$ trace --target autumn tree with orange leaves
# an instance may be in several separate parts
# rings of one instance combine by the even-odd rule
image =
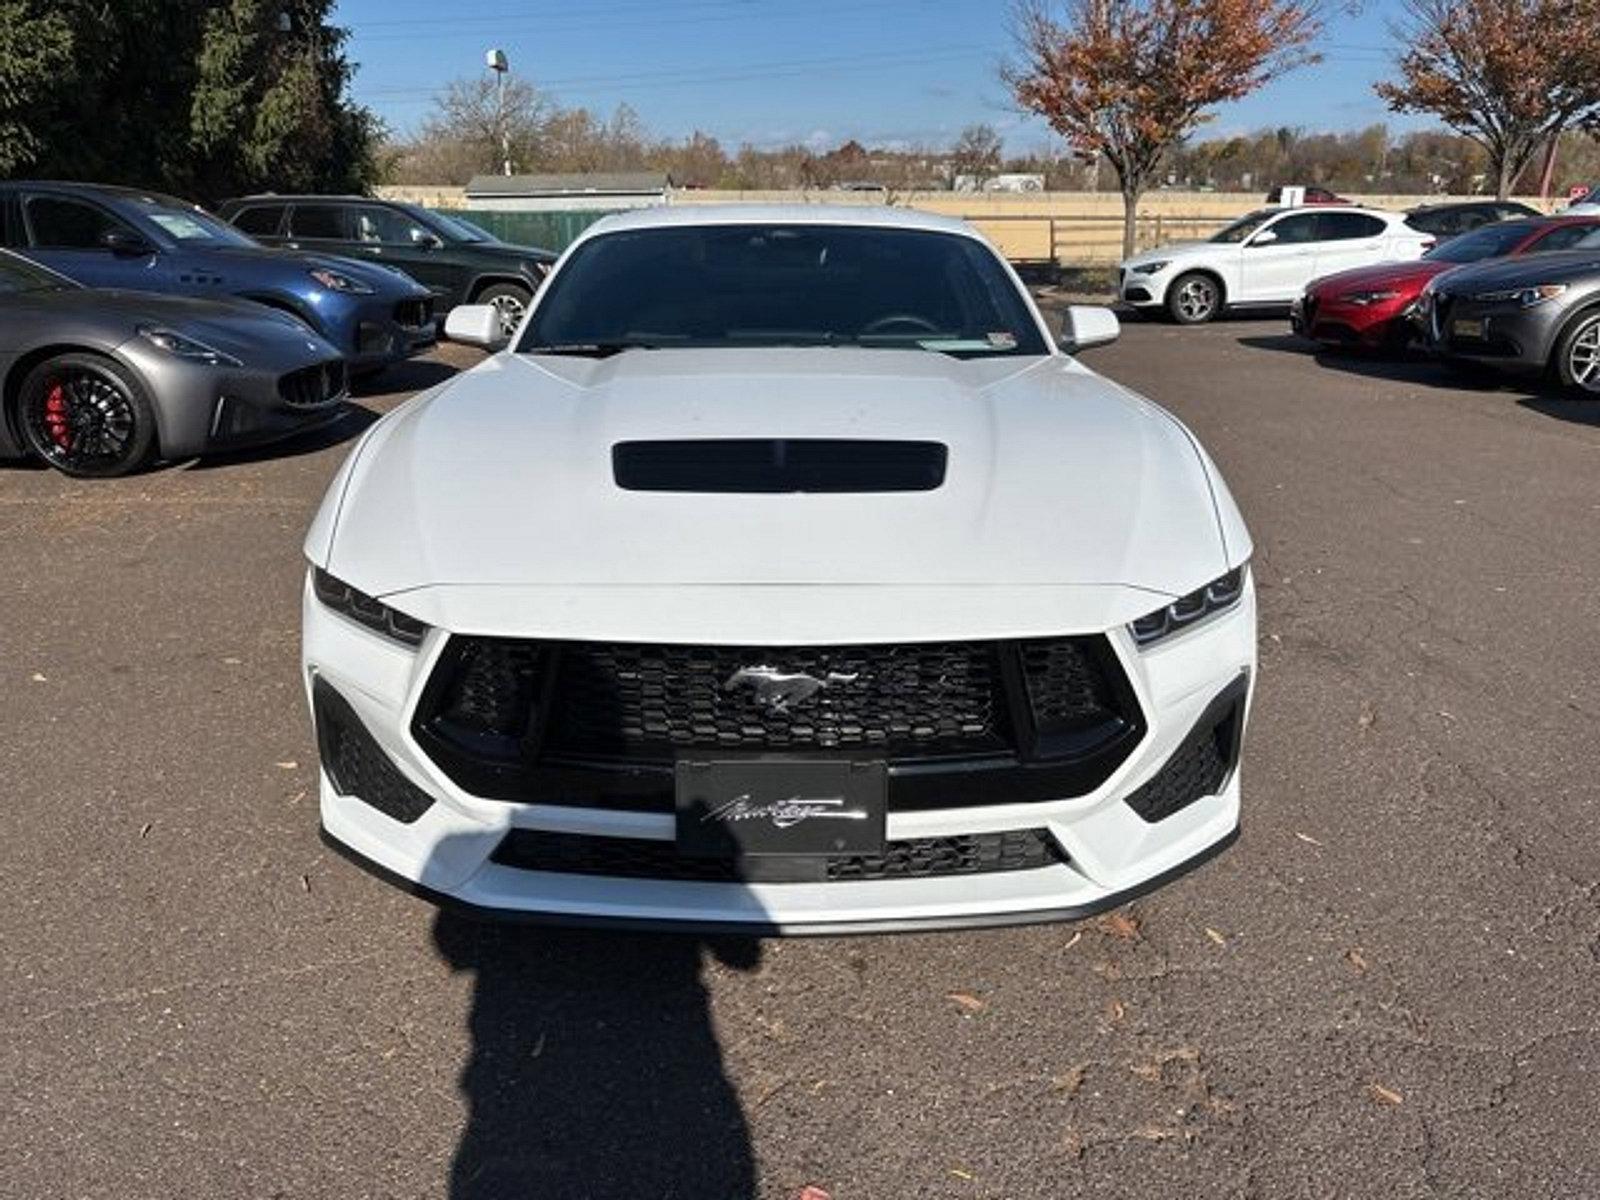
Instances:
[[[1020,60],[1005,69],[1004,77],[1021,106],[1042,116],[1079,154],[1104,158],[1117,173],[1124,204],[1124,255],[1133,253],[1138,201],[1154,179],[1166,153],[1207,119],[1210,107],[1241,98],[1293,68],[1317,59],[1309,47],[1321,28],[1316,0],[1068,0],[1060,12],[1042,0],[1023,0],[1014,17]]]
[[[1410,45],[1399,61],[1400,81],[1374,85],[1393,111],[1429,112],[1485,148],[1498,197],[1505,198],[1536,151],[1564,129],[1578,127],[1600,129],[1600,0],[1408,0],[1406,21],[1400,33]]]

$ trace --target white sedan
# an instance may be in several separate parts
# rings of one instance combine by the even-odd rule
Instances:
[[[1072,309],[1059,342],[1003,259],[965,223],[896,209],[699,206],[620,214],[593,225],[553,270],[509,349],[391,413],[367,432],[335,480],[305,543],[304,676],[321,749],[321,820],[330,843],[386,878],[439,902],[523,919],[804,933],[990,924],[1082,916],[1123,902],[1210,858],[1238,832],[1239,760],[1257,653],[1249,535],[1212,461],[1173,416],[1082,366],[1075,353],[1118,334],[1106,309]],[[456,307],[446,325],[455,339],[503,343],[492,308]]]
[[[1329,274],[1384,262],[1417,259],[1434,244],[1436,238],[1408,226],[1402,214],[1355,207],[1322,205],[1298,208],[1265,208],[1245,215],[1205,241],[1173,244],[1133,256],[1121,264],[1118,293],[1123,302],[1139,310],[1163,310],[1182,325],[1207,322],[1229,307],[1287,305],[1303,293],[1310,281]]]

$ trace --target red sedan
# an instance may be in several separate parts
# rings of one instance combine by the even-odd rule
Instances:
[[[1423,289],[1432,278],[1456,266],[1489,258],[1559,250],[1572,246],[1600,224],[1600,216],[1556,216],[1507,221],[1489,225],[1439,244],[1418,260],[1383,264],[1329,275],[1313,281],[1291,308],[1291,326],[1297,332],[1328,345],[1391,349],[1405,347],[1415,332],[1411,317]]]

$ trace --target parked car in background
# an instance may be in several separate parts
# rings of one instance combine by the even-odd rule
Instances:
[[[1576,199],[1561,211],[1565,214],[1600,214],[1600,185],[1596,185],[1583,195]]]
[[[1397,349],[1408,344],[1422,332],[1414,317],[1425,284],[1439,275],[1458,266],[1492,258],[1562,250],[1589,245],[1600,233],[1600,217],[1568,217],[1564,215],[1495,223],[1442,243],[1414,262],[1393,263],[1333,274],[1313,281],[1291,308],[1290,319],[1293,330],[1328,345]]]
[[[1070,308],[1057,338],[999,254],[965,223],[901,208],[715,205],[653,208],[612,215],[585,231],[542,289],[514,345],[375,424],[338,474],[307,536],[302,669],[319,741],[320,816],[329,843],[394,883],[454,906],[528,919],[790,933],[837,933],[1078,918],[1123,903],[1219,853],[1239,829],[1241,750],[1257,661],[1250,536],[1214,464],[1175,417],[1085,367],[1075,353],[1118,336],[1116,317],[1103,309]],[[492,308],[463,305],[447,321],[462,340],[505,346]]]
[[[1464,234],[1488,224],[1506,220],[1540,216],[1539,211],[1519,202],[1499,200],[1486,200],[1425,205],[1408,210],[1405,218],[1408,225],[1441,241]]]
[[[1163,311],[1182,325],[1207,322],[1229,307],[1290,304],[1312,279],[1341,270],[1392,260],[1416,260],[1435,240],[1407,226],[1399,214],[1348,206],[1318,206],[1294,209],[1259,209],[1237,220],[1205,241],[1173,244],[1133,256],[1120,265],[1119,295],[1123,302],[1143,311]]]
[[[1318,205],[1325,204],[1350,205],[1351,201],[1325,188],[1317,186],[1276,186],[1268,192],[1264,202],[1269,205]]]
[[[1420,305],[1430,347],[1454,362],[1525,371],[1547,371],[1554,381],[1586,397],[1600,398],[1600,232],[1591,232],[1592,244],[1560,253],[1531,255],[1461,267],[1435,278],[1425,287]]]
[[[274,440],[340,417],[346,392],[346,365],[337,350],[294,318],[247,301],[224,298],[204,300],[131,291],[91,290],[11,252],[0,253],[0,459],[35,456],[68,475],[94,477],[122,475],[159,458],[175,459]]]
[[[371,259],[401,269],[430,289],[440,315],[459,304],[491,304],[500,311],[508,337],[519,325],[531,299],[557,255],[547,250],[501,242],[471,222],[408,204],[361,197],[290,196],[271,195],[225,201],[220,214],[239,229],[264,243]]]
[[[236,296],[288,313],[331,343],[343,354],[352,373],[368,373],[421,351],[437,338],[430,291],[399,271],[374,263],[266,248],[193,204],[164,195],[127,188],[76,183],[0,182],[0,243],[87,286],[181,294],[206,298]]]

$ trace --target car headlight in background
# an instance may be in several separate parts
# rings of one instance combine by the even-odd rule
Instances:
[[[1158,273],[1169,265],[1168,261],[1162,260],[1134,266],[1130,268],[1130,273],[1142,275],[1151,275]]]
[[[1481,302],[1514,302],[1523,307],[1532,307],[1556,298],[1569,289],[1567,284],[1549,284],[1477,293],[1472,296],[1473,300]]]
[[[136,331],[141,338],[167,353],[183,359],[208,365],[237,367],[242,365],[238,359],[193,338],[164,327],[139,326]]]
[[[312,278],[328,290],[345,294],[370,295],[374,293],[371,287],[340,272],[324,268],[314,268],[308,272]]]
[[[1138,645],[1145,646],[1192,626],[1201,619],[1234,606],[1243,595],[1249,564],[1242,564],[1219,578],[1171,603],[1132,622],[1128,628]]]
[[[324,605],[359,624],[402,644],[413,647],[420,645],[429,627],[422,622],[402,614],[339,580],[320,568],[312,567],[313,588],[317,597]]]
[[[1401,294],[1393,290],[1368,289],[1348,292],[1339,296],[1340,301],[1358,306],[1369,306],[1376,303],[1397,298]]]

